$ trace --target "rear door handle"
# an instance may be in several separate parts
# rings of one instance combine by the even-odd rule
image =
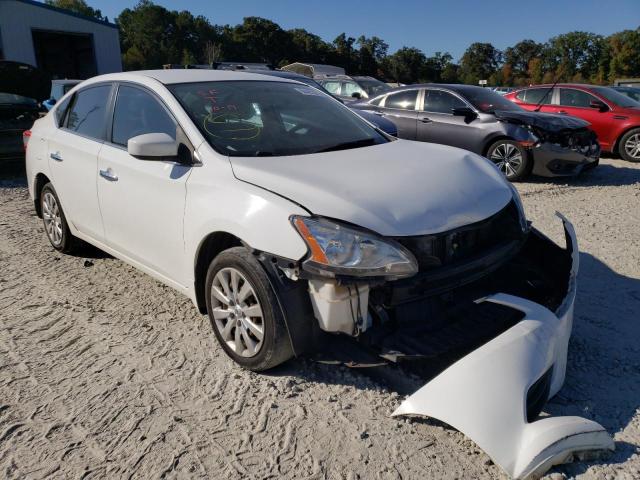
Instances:
[[[112,168],[107,168],[109,169],[99,171],[100,176],[104,178],[109,181],[113,182],[118,180],[118,178],[116,174],[110,169]]]
[[[433,122],[430,118],[424,117],[419,120],[423,123],[429,123]]]
[[[568,112],[564,110],[559,110],[556,112],[560,114],[567,115],[568,113]]]
[[[384,115],[384,112],[375,110],[373,112],[375,115],[382,116]]]
[[[50,158],[56,161],[61,162],[63,161],[63,159],[60,155],[59,152],[53,152],[55,153],[50,153]]]

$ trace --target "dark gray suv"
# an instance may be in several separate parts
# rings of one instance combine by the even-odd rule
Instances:
[[[397,125],[399,138],[444,144],[462,148],[485,156],[494,162],[510,181],[521,180],[531,173],[543,176],[562,176],[573,175],[598,165],[600,148],[595,135],[588,127],[588,122],[572,117],[526,111],[493,91],[475,86],[459,85],[424,84],[402,87],[364,101],[353,103],[351,107],[371,111],[392,121]]]

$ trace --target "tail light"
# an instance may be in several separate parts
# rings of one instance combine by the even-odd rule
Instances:
[[[31,134],[31,130],[25,130],[23,133],[23,146],[25,153],[27,150],[28,143],[32,133]]]

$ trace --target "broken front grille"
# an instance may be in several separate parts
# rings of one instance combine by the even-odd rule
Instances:
[[[452,265],[483,254],[483,253],[522,237],[522,231],[519,218],[519,212],[513,200],[506,207],[488,219],[477,223],[439,234],[410,237],[397,237],[396,240],[413,253],[418,263],[420,272],[425,272],[440,267]]]

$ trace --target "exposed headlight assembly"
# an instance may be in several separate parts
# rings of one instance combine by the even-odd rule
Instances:
[[[321,218],[313,217],[291,216],[291,222],[303,238],[309,249],[310,255],[303,263],[303,268],[312,273],[327,277],[334,277],[338,275],[361,277],[383,277],[387,279],[395,279],[412,276],[418,272],[417,262],[412,254],[400,244],[368,232],[363,231]]]

